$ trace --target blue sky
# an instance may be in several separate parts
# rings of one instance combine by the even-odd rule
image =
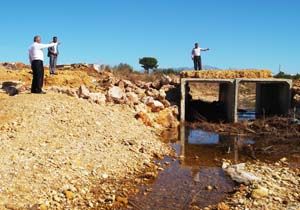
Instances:
[[[59,63],[89,62],[114,65],[122,62],[127,63],[139,69],[138,58],[145,56],[153,56],[158,58],[160,67],[192,67],[190,53],[194,43],[199,42],[202,47],[210,47],[211,51],[203,53],[203,64],[224,68],[267,68],[276,73],[280,63],[283,70],[290,73],[300,72],[300,0],[294,0],[223,0],[147,0],[125,0],[103,1],[97,0],[75,1],[60,1],[56,0],[46,1],[41,0],[23,1],[10,0],[1,2],[0,25],[1,29],[0,50],[0,61],[20,61],[28,63],[27,58],[27,50],[35,34],[41,34],[43,42],[50,42],[52,35],[57,35],[61,41]]]

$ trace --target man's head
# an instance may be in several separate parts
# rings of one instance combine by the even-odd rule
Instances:
[[[197,43],[195,43],[195,48],[198,48],[199,44]]]
[[[41,43],[41,37],[39,35],[35,35],[37,36],[34,36],[34,42]]]
[[[57,37],[55,35],[53,38],[53,42],[56,43],[57,43]]]

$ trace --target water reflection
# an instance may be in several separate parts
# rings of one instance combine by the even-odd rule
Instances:
[[[229,159],[235,162],[243,161],[246,159],[252,158],[255,159],[255,155],[254,151],[253,146],[255,142],[251,139],[244,136],[236,136],[220,135],[216,133],[208,132],[204,131],[200,129],[192,129],[188,127],[182,126],[180,129],[180,155],[184,158],[182,162],[184,165],[191,166],[195,165],[216,166],[216,160],[220,160],[224,158]]]
[[[163,160],[159,161],[163,166],[165,161],[171,163],[164,171],[160,172],[154,183],[149,186],[141,186],[139,194],[130,200],[139,204],[142,209],[189,209],[190,206],[195,205],[199,207],[205,207],[205,206],[218,203],[226,197],[227,193],[231,192],[234,186],[234,182],[228,177],[224,173],[220,166],[222,158],[231,159],[237,162],[243,157],[241,150],[247,145],[252,145],[254,142],[250,139],[241,137],[227,136],[223,136],[215,133],[211,133],[198,129],[193,129],[182,126],[180,129],[178,141],[172,144],[178,156],[181,156],[180,160],[173,161],[167,157]],[[151,188],[150,193],[146,188]],[[210,191],[206,188],[210,186]],[[147,195],[145,197],[145,191]]]
[[[255,120],[257,118],[255,110],[238,110],[238,119],[239,121],[250,120]]]

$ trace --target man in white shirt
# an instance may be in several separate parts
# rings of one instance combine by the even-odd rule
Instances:
[[[57,44],[56,46],[55,46],[48,48],[49,65],[50,75],[52,74],[54,75],[58,74],[56,72],[57,58],[59,53]],[[53,37],[53,39],[52,43],[57,43],[57,37]]]
[[[207,51],[210,49],[208,48],[200,48],[198,44],[199,43],[195,43],[195,46],[192,51],[192,59],[194,63],[194,69],[197,70],[202,70],[201,52],[202,51]]]
[[[31,93],[39,93],[46,94],[44,93],[46,92],[42,91],[44,75],[44,69],[43,62],[44,58],[43,49],[55,46],[57,46],[58,43],[45,44],[41,44],[41,37],[39,36],[35,36],[34,38],[34,42],[29,48],[29,59],[33,73],[33,76],[31,89]]]

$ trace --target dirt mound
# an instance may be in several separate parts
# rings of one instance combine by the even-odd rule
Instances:
[[[83,84],[93,89],[95,89],[96,85],[95,84],[96,79],[100,77],[100,75],[95,73],[95,72],[88,68],[84,69],[59,71],[59,75],[55,75],[55,76],[50,75],[47,69],[45,69],[45,75],[44,84],[46,88],[50,86],[61,86],[74,87],[78,87],[82,84]],[[30,87],[32,79],[32,74],[30,69],[24,68],[26,69],[13,70],[2,68],[0,68],[0,75],[1,81],[12,81],[12,80],[25,82],[24,83],[24,84]]]
[[[82,100],[62,95],[49,93],[45,95],[23,94],[12,97],[0,97],[0,138],[1,144],[0,149],[1,163],[0,174],[0,209],[7,207],[15,209],[26,209],[31,207],[44,205],[51,209],[62,209],[75,207],[82,209],[105,206],[107,202],[114,202],[118,180],[125,178],[129,179],[134,177],[152,164],[151,160],[153,155],[170,154],[169,148],[158,140],[153,131],[134,119],[134,114],[131,109],[123,105],[113,105],[107,106],[90,103],[86,100]],[[92,189],[96,187],[100,193],[94,195]],[[95,183],[103,183],[99,186],[95,187]],[[114,182],[105,182],[113,178]]]
[[[246,69],[244,70],[212,70],[192,71],[185,71],[181,72],[181,77],[186,78],[203,78],[214,79],[225,79],[244,78],[268,78],[272,77],[272,74],[270,70],[262,70],[250,69]]]

